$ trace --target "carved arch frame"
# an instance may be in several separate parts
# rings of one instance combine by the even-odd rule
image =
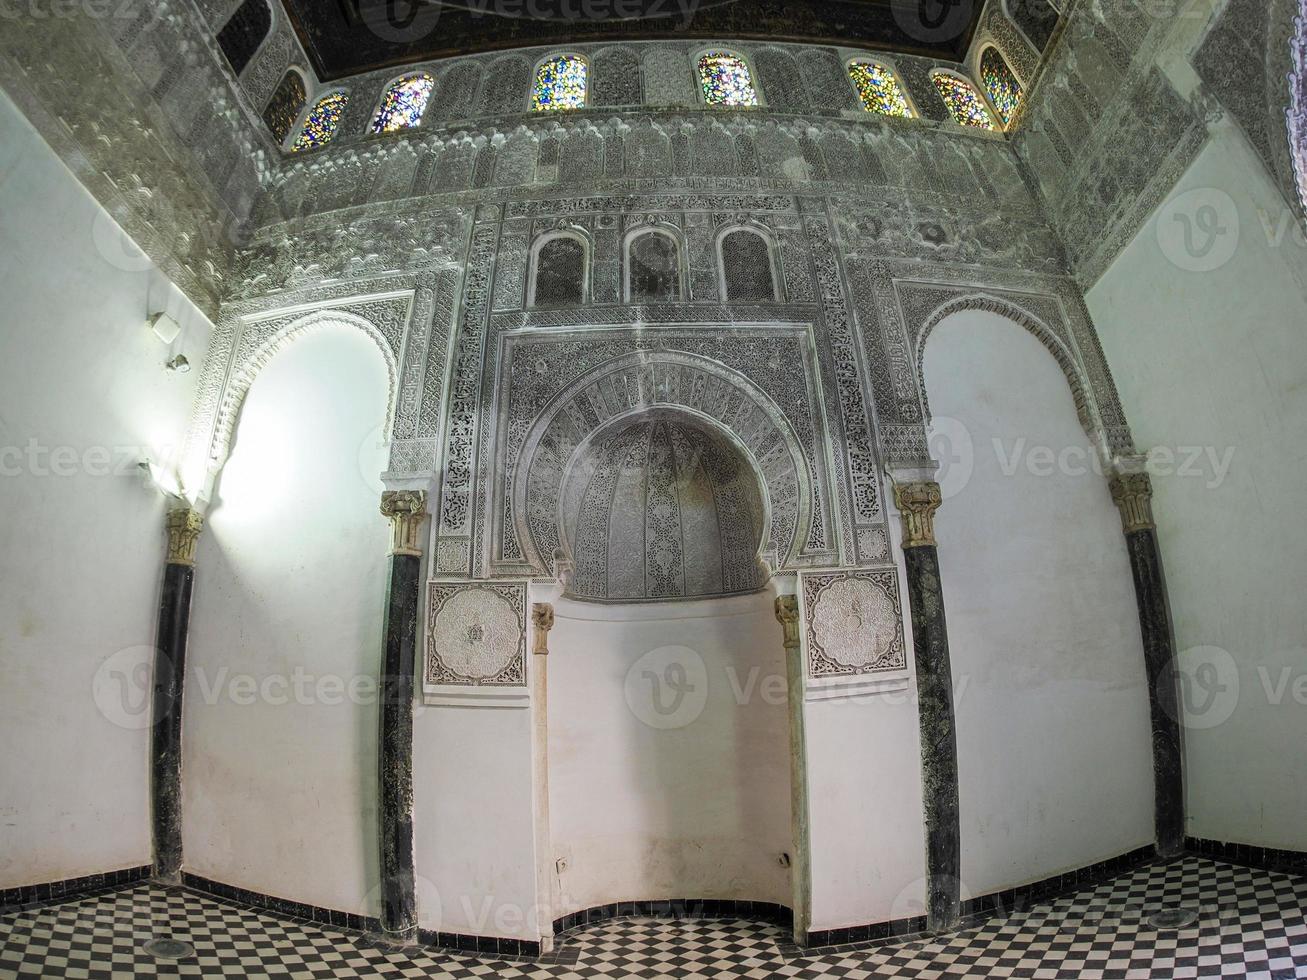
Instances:
[[[801,444],[788,419],[766,392],[736,370],[698,355],[668,350],[653,352],[636,352],[610,359],[570,383],[545,405],[533,420],[514,466],[512,485],[513,529],[526,562],[539,571],[556,571],[553,555],[542,555],[537,537],[530,526],[530,513],[544,515],[551,538],[563,546],[562,489],[582,450],[597,433],[609,429],[609,423],[619,418],[627,422],[648,411],[669,409],[683,411],[719,429],[752,465],[763,493],[764,511],[763,553],[775,552],[777,569],[795,562],[804,547],[815,501],[812,480]],[[777,477],[769,476],[744,439],[725,422],[681,400],[649,400],[607,419],[596,420],[565,460],[560,478],[547,488],[554,498],[529,507],[527,498],[531,472],[543,440],[555,419],[570,409],[587,390],[604,379],[638,365],[643,367],[654,363],[677,364],[701,371],[725,382],[765,416],[784,446],[784,455],[796,478],[795,523],[788,542],[773,542],[775,502],[785,496]]]
[[[357,328],[377,346],[385,361],[388,377],[388,393],[385,428],[388,433],[393,425],[398,387],[398,356],[377,326],[363,317],[342,309],[325,309],[311,312],[282,326],[260,342],[258,347],[233,367],[216,417],[209,459],[221,466],[229,453],[237,419],[249,390],[264,367],[279,353],[299,338],[323,326],[342,325]]]
[[[576,567],[572,549],[573,541],[565,531],[567,522],[563,489],[568,486],[577,467],[582,464],[593,445],[608,434],[646,418],[681,415],[686,416],[731,445],[745,462],[761,495],[763,511],[757,550],[752,557],[764,571],[763,585],[777,569],[766,567],[764,556],[772,543],[772,507],[768,480],[756,456],[730,427],[710,414],[686,405],[661,403],[654,405],[640,405],[602,420],[576,447],[563,469],[560,480],[555,520],[562,557],[572,569]],[[802,523],[796,523],[793,546],[800,547],[802,540]],[[584,601],[613,601],[620,602],[643,601],[661,601],[651,598],[640,600],[627,599],[611,600],[585,597]],[[710,598],[704,595],[666,597],[670,600],[685,598]],[[530,469],[530,460],[525,460],[524,473]],[[529,547],[536,548],[534,540]]]
[[[780,303],[785,301],[783,273],[778,242],[774,233],[762,223],[751,219],[744,219],[725,223],[714,234],[714,254],[716,259],[719,294],[725,302],[752,302],[748,300],[737,300],[729,296],[724,249],[725,238],[734,233],[741,232],[752,234],[762,239],[767,250],[772,286],[772,302]]]
[[[627,230],[622,239],[621,251],[622,271],[622,296],[625,303],[632,303],[631,280],[632,263],[631,258],[631,248],[636,239],[650,233],[661,235],[673,242],[676,258],[678,295],[672,300],[659,300],[655,302],[685,302],[689,292],[687,277],[690,267],[688,247],[684,231],[675,225],[660,220],[649,220],[635,225]]]
[[[970,292],[943,302],[927,315],[914,339],[913,362],[923,413],[923,425],[929,425],[931,418],[924,372],[925,349],[930,335],[939,324],[954,314],[970,311],[981,311],[996,314],[1023,328],[1044,346],[1061,367],[1072,394],[1080,424],[1087,435],[1102,447],[1108,446],[1108,438],[1099,412],[1092,396],[1092,385],[1077,357],[1052,328],[1031,312],[1008,300],[983,292]]]
[[[592,233],[580,225],[568,223],[538,235],[531,245],[528,257],[528,273],[526,293],[526,305],[528,309],[549,309],[557,306],[540,307],[537,302],[536,292],[540,253],[550,243],[566,237],[581,244],[583,251],[581,298],[578,305],[589,304],[592,293],[591,281],[594,258],[594,245]]]

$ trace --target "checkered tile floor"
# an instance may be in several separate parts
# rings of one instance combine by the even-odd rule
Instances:
[[[575,965],[506,963],[460,955],[387,949],[358,936],[277,918],[184,891],[147,884],[62,905],[0,917],[0,977],[120,977],[165,975],[299,978],[414,977],[469,978],[674,978],[716,980],[723,978],[1004,977],[1054,978],[1307,977],[1307,880],[1243,869],[1195,858],[1142,870],[1027,912],[992,921],[949,937],[867,949],[838,948],[817,954],[788,947],[783,929],[740,921],[690,921],[622,920],[576,930],[567,939],[567,949],[576,953]],[[154,936],[170,936],[193,943],[197,955],[185,961],[156,961],[139,948]],[[1198,909],[1198,923],[1178,932],[1158,931],[1146,922],[1155,911],[1179,906]]]

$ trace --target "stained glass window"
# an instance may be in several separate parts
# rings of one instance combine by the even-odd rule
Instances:
[[[1020,104],[1022,97],[1022,88],[996,47],[988,47],[982,56],[980,65],[981,79],[990,97],[991,102],[1004,125],[1010,123]]]
[[[547,59],[537,68],[532,99],[532,110],[538,112],[582,108],[586,104],[588,77],[588,66],[586,60],[576,55],[563,55]]]
[[[348,100],[348,94],[344,92],[332,92],[319,99],[310,110],[292,147],[292,152],[318,148],[326,145],[335,135],[345,111]]]
[[[393,83],[386,92],[373,120],[371,129],[373,133],[393,132],[418,126],[434,87],[434,79],[428,74],[423,73],[402,78]]]
[[[850,77],[865,109],[869,112],[896,117],[911,118],[913,113],[896,78],[891,70],[882,65],[869,62],[851,62],[848,67]]]
[[[724,52],[709,52],[700,58],[698,68],[702,88],[707,104],[722,106],[756,106],[760,103],[747,64],[738,56]]]
[[[957,76],[941,73],[932,74],[932,79],[955,121],[962,125],[991,130],[996,128],[989,112],[979,94],[971,84]]]

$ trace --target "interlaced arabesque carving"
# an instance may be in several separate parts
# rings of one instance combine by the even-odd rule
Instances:
[[[433,582],[428,585],[426,683],[432,685],[518,687],[525,684],[526,616],[527,587],[524,582],[476,583]]]
[[[575,597],[596,600],[666,599],[719,596],[755,591],[767,583],[768,569],[758,560],[766,512],[755,468],[724,432],[685,412],[660,409],[641,412],[603,427],[576,456],[563,489],[564,536],[573,573],[567,589]]]

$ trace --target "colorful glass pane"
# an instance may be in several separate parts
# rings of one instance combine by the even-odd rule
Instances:
[[[981,60],[981,79],[989,95],[993,105],[1004,125],[1010,123],[1020,104],[1022,97],[1022,88],[999,52],[991,46],[985,52]]]
[[[291,150],[296,151],[318,148],[327,144],[334,136],[343,117],[349,94],[342,92],[334,92],[326,95],[317,101],[310,111]]]
[[[536,112],[583,108],[587,99],[588,65],[584,59],[578,56],[566,55],[549,59],[542,63],[537,70],[532,100],[532,109]]]
[[[372,133],[393,132],[418,126],[426,107],[434,86],[434,79],[429,74],[420,74],[401,79],[392,84],[386,93],[372,123]]]
[[[990,130],[996,129],[991,116],[979,94],[968,82],[952,75],[939,73],[932,76],[935,85],[956,122],[962,125]]]
[[[747,65],[740,57],[724,52],[710,52],[700,59],[698,69],[706,104],[724,106],[758,106],[758,97]]]
[[[852,62],[847,69],[865,109],[869,112],[895,117],[910,118],[914,115],[894,74],[884,66],[868,62]]]

